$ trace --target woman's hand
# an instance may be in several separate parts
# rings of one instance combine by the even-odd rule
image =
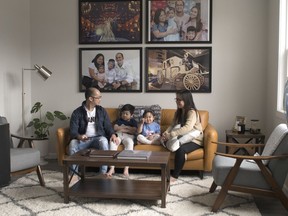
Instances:
[[[164,142],[168,141],[169,137],[170,137],[169,134],[170,133],[164,132],[161,137],[161,138]]]

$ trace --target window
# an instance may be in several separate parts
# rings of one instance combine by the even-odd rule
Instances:
[[[287,68],[288,48],[288,34],[287,30],[288,20],[287,22],[288,5],[286,0],[280,0],[279,15],[279,49],[278,70],[278,90],[277,107],[277,111],[282,112],[284,112],[283,99],[284,89],[285,83],[288,77]]]

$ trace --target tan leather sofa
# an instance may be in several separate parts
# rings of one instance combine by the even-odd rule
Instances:
[[[212,171],[212,161],[217,148],[217,145],[213,143],[218,141],[218,134],[216,130],[209,122],[209,112],[204,110],[199,110],[199,111],[204,132],[204,147],[188,154],[183,170],[198,170],[200,174],[200,178],[203,178],[203,171]],[[69,134],[69,128],[57,128],[57,136],[58,142],[57,147],[58,161],[61,166],[63,158],[67,155],[67,147],[69,143],[70,139]],[[161,109],[161,132],[165,131],[172,121],[176,109]],[[140,150],[163,151],[169,151],[162,146],[154,145],[143,145],[137,143],[134,149]],[[111,122],[115,122],[115,120],[119,117],[118,108],[105,108],[110,118]],[[170,165],[171,169],[175,168],[174,167],[174,153],[171,153],[170,160],[171,158]],[[121,144],[119,150],[123,148]]]

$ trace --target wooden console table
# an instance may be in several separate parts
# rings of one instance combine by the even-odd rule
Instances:
[[[64,202],[69,203],[69,196],[79,196],[86,197],[107,198],[139,199],[150,200],[161,200],[161,207],[166,208],[166,198],[170,185],[170,173],[169,162],[170,152],[152,152],[152,153],[148,160],[123,159],[111,158],[94,158],[87,156],[82,156],[81,151],[71,156],[66,156],[63,161],[64,167],[63,173],[64,183]],[[161,170],[161,181],[137,180],[131,180],[113,179],[89,178],[85,176],[85,167],[97,167],[102,165],[114,165],[120,167],[124,166],[135,167],[145,167],[153,169],[157,168]],[[69,189],[69,168],[73,164],[80,165],[82,172],[80,173],[81,179]]]

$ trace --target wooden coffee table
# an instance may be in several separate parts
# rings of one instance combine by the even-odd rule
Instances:
[[[92,158],[88,156],[81,156],[81,151],[71,156],[66,156],[63,161],[64,167],[63,171],[64,185],[64,202],[69,203],[69,196],[93,197],[100,198],[117,198],[128,199],[161,200],[161,207],[166,208],[166,198],[170,185],[170,173],[169,162],[170,152],[152,152],[152,153],[148,160],[122,159],[122,160],[114,158]],[[85,167],[98,167],[102,165],[114,165],[120,167],[128,166],[131,167],[142,167],[154,169],[161,169],[161,181],[141,180],[134,180],[98,178],[87,178],[85,175]],[[83,172],[79,173],[82,179],[71,187],[69,187],[69,167],[73,164],[79,165],[79,166]]]

